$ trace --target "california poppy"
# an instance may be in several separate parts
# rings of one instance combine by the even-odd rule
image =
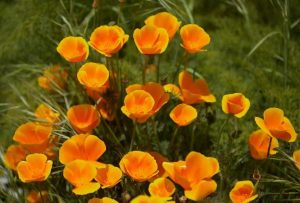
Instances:
[[[115,200],[107,197],[102,197],[104,198],[99,199],[101,198],[93,198],[88,201],[88,203],[119,203]]]
[[[231,114],[239,118],[243,117],[248,111],[250,107],[250,103],[249,99],[245,97],[242,93],[235,93],[231,94],[228,94],[223,96],[222,101],[222,108],[223,112],[227,114]]]
[[[43,72],[43,76],[38,77],[38,83],[40,87],[48,91],[52,91],[56,89],[54,88],[59,88],[64,89],[65,87],[65,82],[68,76],[68,74],[66,70],[62,69],[59,65],[54,65],[56,66],[45,68]]]
[[[167,199],[165,200],[171,199],[171,197],[175,191],[175,186],[173,183],[173,182],[166,178],[158,178],[153,181],[153,182],[149,184],[148,190],[151,196],[157,196],[163,198]]]
[[[257,198],[258,196],[259,195],[255,194],[255,190],[254,186],[252,182],[248,180],[244,180],[246,181],[239,181],[235,184],[234,188],[230,191],[230,198],[233,203],[243,203],[250,202]]]
[[[60,114],[57,112],[53,111],[50,107],[43,103],[39,105],[35,111],[35,116],[39,119],[43,120],[52,124],[53,123],[57,122],[59,119]]]
[[[185,104],[179,104],[171,111],[169,115],[172,120],[179,126],[184,126],[188,125],[192,122],[197,118],[197,110],[193,107],[189,105]]]
[[[217,183],[213,180],[200,180],[200,181],[193,185],[190,190],[185,190],[184,193],[187,198],[191,200],[196,201],[202,200],[204,199],[211,194],[216,191],[217,187]]]
[[[19,162],[25,160],[27,153],[23,146],[21,145],[15,145],[13,144],[8,147],[4,155],[4,162],[7,167],[13,170],[16,170],[17,166]]]
[[[293,157],[293,158],[298,169],[300,170],[300,150],[296,150],[295,152],[294,150]]]
[[[163,199],[159,197],[154,196],[150,196],[150,197],[146,195],[140,195],[136,197],[129,202],[132,203],[164,203],[167,202]]]
[[[106,164],[105,167],[97,169],[97,174],[95,178],[101,185],[102,188],[110,188],[114,186],[118,183],[120,182],[122,175],[122,171],[120,170],[121,169],[110,164]]]

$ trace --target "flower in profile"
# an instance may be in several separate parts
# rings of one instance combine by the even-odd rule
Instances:
[[[40,125],[42,124],[32,122],[28,122],[24,124],[23,124],[17,128],[13,137],[13,140],[20,143],[21,144],[28,145],[37,144],[41,144],[45,142],[50,136],[52,132],[52,127],[50,126]]]
[[[77,74],[78,81],[83,85],[86,86],[86,87],[94,90],[101,89],[109,79],[109,72],[105,65],[102,64],[89,62],[89,63],[84,64],[79,70]]]
[[[248,142],[250,150],[250,155],[251,153],[252,158],[259,160],[266,159],[268,155],[268,151],[271,137],[263,131],[261,130],[257,130],[250,135]],[[274,137],[272,140],[270,148],[269,155],[273,155],[277,153],[277,152],[275,149],[279,147],[279,145],[278,140]]]
[[[47,156],[43,154],[36,153],[34,154],[30,154],[26,156],[26,161],[20,161],[17,166],[17,169],[18,175],[21,181],[25,183],[39,181],[43,181],[47,179],[50,174],[52,166],[52,162],[51,160],[47,160]]]
[[[133,35],[134,41],[138,49],[142,54],[147,55],[161,54],[165,51],[167,47],[169,42],[169,38],[168,33],[165,29],[161,28],[151,25],[146,25],[139,29],[135,29]]]
[[[166,178],[158,178],[153,181],[153,182],[149,184],[148,190],[151,196],[155,196],[163,198],[167,200],[171,199],[171,197],[175,191],[175,186],[173,183],[173,182]]]
[[[223,96],[222,101],[222,108],[223,112],[227,114],[231,114],[239,118],[243,117],[248,111],[250,107],[250,103],[249,99],[245,97],[242,93],[235,93],[231,94],[228,94]]]
[[[54,112],[50,107],[43,103],[39,105],[35,111],[35,114],[36,118],[43,120],[51,124],[55,123],[60,120],[59,119],[60,114],[58,112]]]
[[[177,106],[171,111],[169,115],[172,120],[179,126],[186,126],[190,124],[192,122],[197,118],[197,110],[193,107],[187,104],[183,104],[185,103],[177,105]]]
[[[101,198],[93,198],[88,201],[88,203],[119,203],[115,200],[107,197],[102,197],[104,198],[99,199]]]
[[[57,47],[57,51],[63,58],[69,62],[75,63],[77,62],[81,62],[85,61],[88,57],[89,53],[89,48],[87,43],[84,38],[80,37],[68,36],[61,40]]]
[[[97,173],[96,167],[95,167],[89,162],[82,160],[75,160],[73,161],[68,163],[65,167],[63,171],[63,175],[65,179],[69,182],[75,187],[72,191],[77,195],[84,195],[95,192],[100,188],[100,184],[97,182],[92,182],[92,180],[96,177]]]
[[[101,188],[110,188],[114,186],[120,182],[122,175],[122,171],[120,170],[121,169],[110,164],[106,164],[105,167],[97,169],[97,174],[95,178],[95,180],[101,184]]]
[[[129,36],[124,32],[122,28],[116,25],[110,26],[105,25],[97,28],[93,31],[90,38],[89,45],[94,49],[101,54],[102,54],[107,57],[110,57],[121,49],[128,40]]]
[[[100,116],[98,112],[94,106],[92,105],[86,104],[82,104],[80,105],[72,106],[67,112],[67,117],[70,123],[75,130],[79,133],[87,133],[89,132],[98,126],[100,122]]]
[[[264,118],[255,117],[255,121],[256,123],[264,132],[273,137],[284,140],[284,141],[293,142],[297,139],[297,134],[293,126],[288,118],[284,116],[284,111],[278,108],[269,108],[264,111]]]
[[[300,149],[295,151],[294,150],[293,157],[293,158],[295,162],[295,164],[300,171]]]
[[[136,197],[129,202],[132,203],[164,203],[167,202],[163,199],[159,197],[154,196],[140,195]]]
[[[65,87],[65,82],[69,74],[58,65],[56,65],[52,67],[45,68],[43,72],[43,76],[38,77],[38,83],[40,87],[48,91],[52,91],[56,88],[59,88],[64,89]]]
[[[122,171],[136,181],[139,182],[147,181],[148,180],[158,173],[158,168],[157,164],[155,160],[149,153],[140,151],[132,151],[124,155],[119,164]]]
[[[145,24],[148,25],[150,25],[165,29],[168,33],[169,39],[171,40],[174,36],[179,27],[180,27],[181,23],[176,17],[171,14],[167,12],[161,12],[154,15],[150,16],[145,20]]]
[[[233,203],[245,203],[250,202],[257,198],[258,196],[259,195],[255,194],[255,190],[254,186],[252,182],[248,180],[244,180],[246,181],[239,181],[235,184],[234,188],[230,191],[230,198]]]
[[[204,29],[199,26],[195,24],[186,24],[188,25],[184,25],[180,30],[180,34],[182,42],[181,46],[189,53],[193,54],[198,52],[203,51],[203,48],[210,43],[210,36],[206,33]]]
[[[104,142],[96,136],[95,135],[83,134],[78,134],[80,135],[75,135],[70,138],[64,142],[59,150],[59,160],[62,164],[66,164],[74,160],[82,160],[91,161],[91,163],[95,163],[103,154],[106,150],[106,146]]]
[[[10,145],[7,149],[4,155],[4,162],[7,167],[13,170],[17,170],[17,166],[19,162],[25,160],[27,153],[23,146],[21,145]]]
[[[186,157],[185,161],[171,162],[164,162],[163,166],[170,178],[176,183],[183,187],[185,191],[185,196],[189,199],[194,201],[198,201],[203,199],[215,191],[217,187],[217,185],[215,181],[211,179],[213,176],[219,172],[219,164],[217,159],[211,157],[207,157],[200,153],[192,151]]]
[[[40,191],[42,192],[31,190],[26,197],[26,202],[29,203],[41,203],[50,201],[49,196],[47,191]]]
[[[154,151],[150,151],[149,153],[155,160],[158,166],[158,173],[149,180],[152,181],[158,178],[162,177],[166,177],[167,175],[167,174],[164,169],[162,165],[164,161],[165,162],[169,161],[168,158],[159,153]]]
[[[124,105],[121,109],[124,114],[128,117],[140,123],[144,122],[150,117],[160,110],[161,107],[168,102],[169,96],[164,90],[162,86],[156,83],[148,83],[144,85],[135,84],[128,87],[126,89],[127,94],[124,100]]]

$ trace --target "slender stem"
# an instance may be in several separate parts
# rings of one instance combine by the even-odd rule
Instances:
[[[172,136],[169,146],[169,150],[167,151],[170,151],[172,146],[173,146],[175,141],[180,127],[178,126],[177,126]]]
[[[289,21],[289,0],[285,0],[284,2],[283,11],[282,10],[283,16],[283,21],[284,19],[283,28],[283,34],[284,46],[283,50],[284,66],[284,72],[285,76],[284,85],[286,89],[287,87],[288,69],[288,65],[289,47],[289,41],[290,35],[289,28],[290,30]]]
[[[144,55],[144,62],[142,72],[142,83],[145,84],[146,80],[146,70],[148,65],[149,59],[150,56],[146,55]]]
[[[195,124],[192,129],[191,139],[190,146],[190,150],[192,151],[194,147],[195,138],[195,134],[196,126]]]
[[[129,151],[132,151],[134,143],[135,138],[139,131],[138,128],[136,121],[134,121],[133,124],[133,129],[134,127],[132,134],[131,140],[130,144]]]
[[[160,81],[160,55],[157,55],[157,59],[156,70],[156,82],[159,83]]]
[[[273,138],[271,136],[270,138],[268,146],[267,157],[268,159],[270,157],[270,153],[272,141]]]
[[[221,127],[218,133],[218,136],[220,136],[218,146],[222,145],[221,144],[222,138],[222,133],[224,129],[224,128],[227,123],[229,119],[229,117],[227,117]]]
[[[105,126],[108,130],[113,138],[115,142],[120,148],[121,150],[122,148],[122,154],[124,152],[123,149],[123,147],[119,140],[111,128],[106,122],[104,119],[103,122]]]

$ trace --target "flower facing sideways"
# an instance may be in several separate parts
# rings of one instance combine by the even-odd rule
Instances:
[[[247,180],[243,181],[239,181],[235,184],[234,188],[230,191],[230,198],[233,203],[247,203],[252,201],[258,197],[257,193],[256,195],[255,193],[255,189],[253,183],[250,181]]]
[[[44,120],[50,123],[51,124],[52,124],[58,121],[59,119],[60,114],[58,112],[54,112],[50,107],[45,104],[43,104],[43,103],[39,105],[35,111],[35,116],[39,119]]]
[[[243,117],[248,111],[250,107],[250,103],[249,99],[245,97],[242,93],[236,93],[232,94],[228,94],[223,96],[222,101],[222,108],[223,112],[227,114],[231,114],[239,118]]]
[[[19,162],[25,160],[27,153],[23,146],[21,145],[10,145],[7,149],[5,154],[4,155],[4,162],[7,167],[13,170],[16,170]]]
[[[179,104],[169,113],[170,117],[176,124],[180,126],[184,126],[188,125],[192,122],[197,118],[197,110],[193,107],[189,105],[185,104]]]
[[[300,171],[300,150],[296,150],[295,152],[294,150],[293,157],[293,158],[295,162],[295,164]]]

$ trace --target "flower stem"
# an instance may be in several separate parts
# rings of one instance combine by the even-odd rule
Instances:
[[[272,141],[272,139],[274,138],[270,137],[268,148],[267,154],[267,158],[271,157],[270,156],[270,152]]]
[[[149,60],[149,56],[148,55],[144,55],[144,62],[142,72],[142,83],[145,84],[146,80],[146,71],[148,64]]]

